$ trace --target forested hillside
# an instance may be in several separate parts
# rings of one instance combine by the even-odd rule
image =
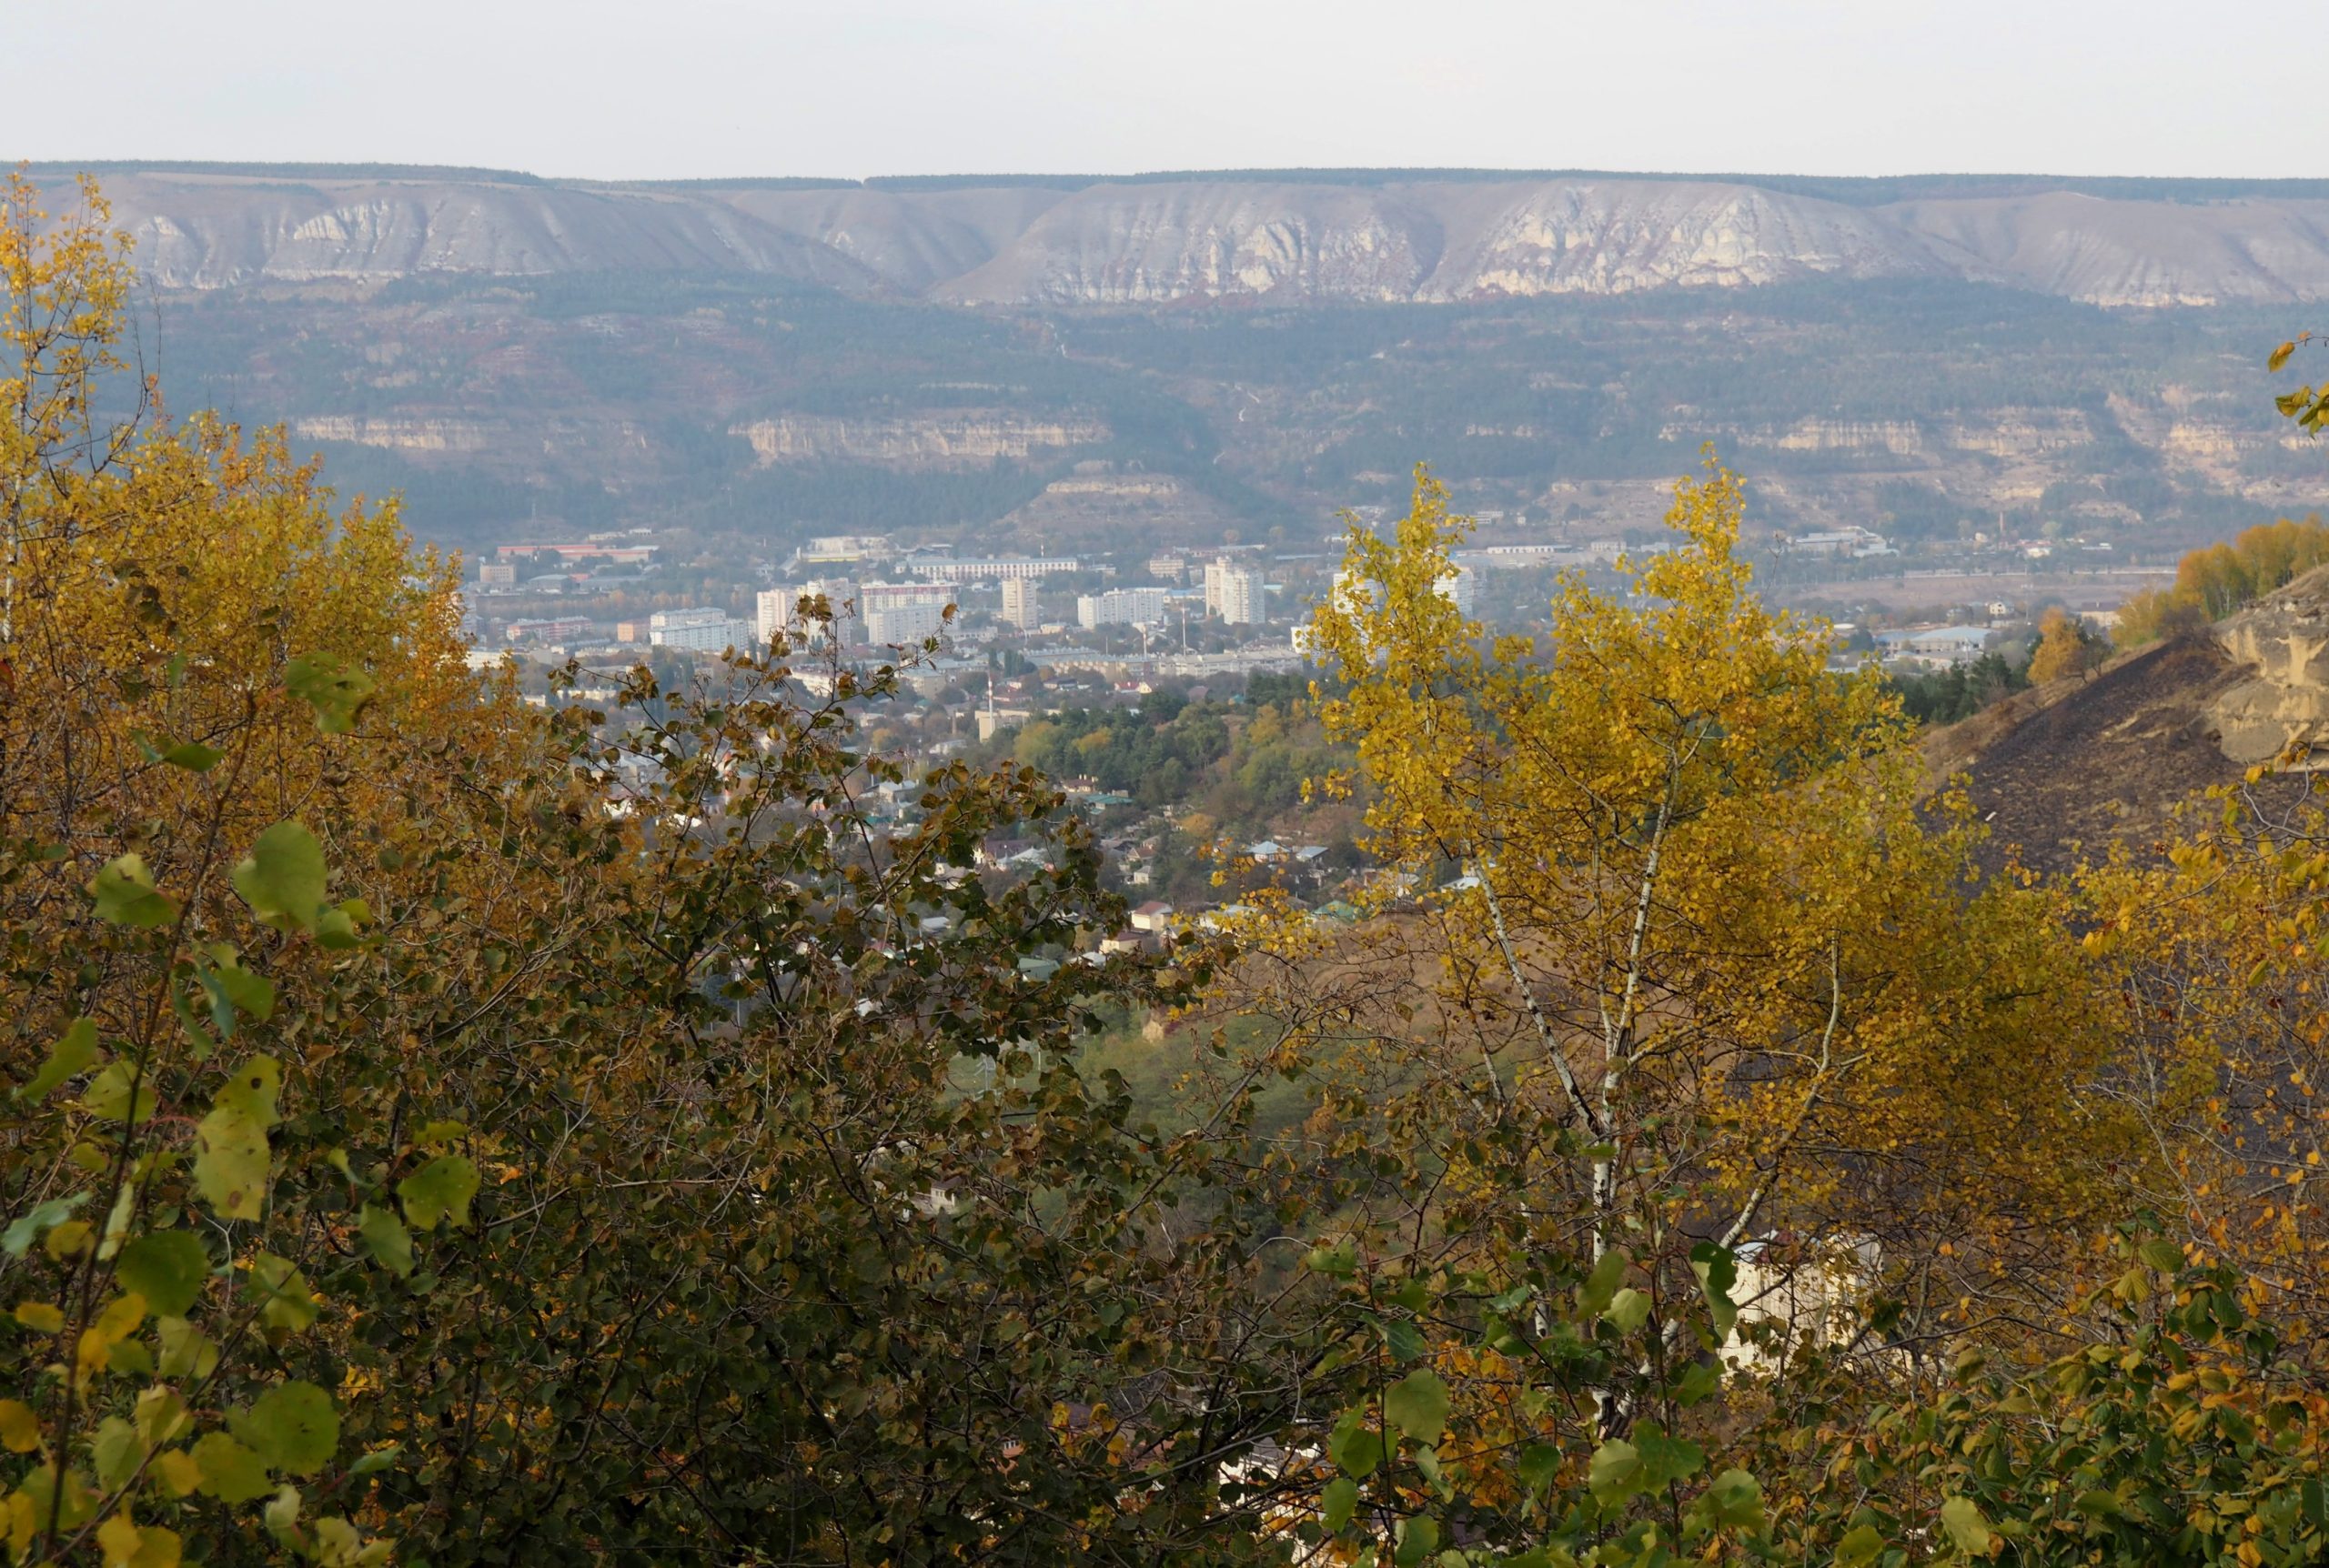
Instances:
[[[458,584],[391,505],[344,501],[277,436],[143,402],[128,356],[132,276],[102,216],[51,227],[21,178],[0,191],[0,1005],[10,1091],[0,1103],[0,1440],[8,1547],[17,1563],[1356,1564],[1443,1568],[1759,1562],[2298,1564],[2327,1553],[2329,1224],[2318,1200],[2325,815],[2309,796],[2269,820],[2226,796],[2107,860],[2045,875],[1985,875],[1981,814],[1925,795],[1911,719],[1880,674],[1832,672],[1828,629],[1764,603],[1741,546],[1742,484],[1716,462],[1672,485],[1664,542],[1611,587],[1564,577],[1543,639],[1483,638],[1440,589],[1465,529],[1419,470],[1391,528],[1348,529],[1346,588],[1316,613],[1320,690],[1023,728],[1009,756],[960,759],[911,780],[866,742],[914,662],[850,668],[817,629],[750,649],[537,706],[464,658]],[[1379,870],[1347,910],[1312,916],[1258,886],[1214,924],[1133,941],[1090,827],[1049,771],[1074,766],[1134,792],[1166,768],[1353,825]],[[1143,1048],[1185,1066],[1130,1090],[1123,1064]]]

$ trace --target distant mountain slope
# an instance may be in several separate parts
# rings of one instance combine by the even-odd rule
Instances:
[[[1148,305],[1206,299],[1438,302],[1681,287],[1736,287],[1820,277],[1935,277],[2002,283],[2109,307],[2300,302],[2329,298],[2329,182],[2086,181],[1944,176],[1870,181],[1368,171],[1075,180],[754,181],[618,186],[455,169],[106,166],[100,173],[149,276],[165,286],[213,289],[266,281],[385,280],[432,274],[504,276],[641,270],[761,275],[870,295],[896,294],[986,306]]]

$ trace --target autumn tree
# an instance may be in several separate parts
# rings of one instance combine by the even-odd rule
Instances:
[[[2219,542],[2182,557],[2171,587],[2138,592],[2124,604],[2112,638],[2121,648],[2134,648],[2201,629],[2329,559],[2329,529],[2316,515],[2299,522],[2284,518],[2246,529],[2228,542]]]
[[[1440,1022],[1472,1043],[1438,1058],[1477,1135],[1529,1124],[1527,1177],[1509,1192],[1543,1228],[1573,1212],[1579,1251],[1591,1260],[1624,1247],[1664,1294],[1689,1286],[1693,1245],[1729,1246],[1779,1229],[1883,1238],[1896,1269],[1974,1254],[1998,1268],[2005,1236],[2036,1216],[2076,1211],[2080,1151],[2117,1136],[2082,1114],[2072,1089],[2102,1046],[2075,1021],[2076,967],[2042,905],[2007,887],[1964,888],[1972,829],[1921,813],[1906,727],[1877,675],[1831,675],[1822,629],[1762,606],[1735,548],[1743,495],[1734,477],[1712,467],[1678,487],[1671,546],[1623,565],[1627,592],[1608,596],[1572,578],[1558,592],[1549,642],[1481,638],[1435,589],[1457,534],[1437,482],[1419,475],[1414,508],[1387,538],[1354,527],[1344,593],[1317,611],[1317,635],[1350,689],[1324,709],[1329,733],[1351,740],[1377,800],[1367,817],[1377,855],[1416,878],[1442,864],[1462,875],[1401,929],[1441,970]]]
[[[2040,622],[2039,636],[2027,666],[2027,679],[2034,685],[2090,673],[2108,658],[2109,645],[2088,629],[2082,620],[2057,606],[2049,608]]]

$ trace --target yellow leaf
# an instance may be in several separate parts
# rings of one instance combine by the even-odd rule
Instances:
[[[116,1513],[97,1526],[96,1536],[106,1568],[130,1568],[136,1559],[143,1543],[140,1530],[126,1513]]]
[[[33,1452],[40,1443],[40,1426],[36,1417],[29,1406],[16,1400],[0,1400],[0,1442],[12,1452],[22,1453]]]
[[[37,1528],[36,1506],[32,1497],[25,1491],[19,1490],[10,1496],[7,1503],[9,1540],[13,1554],[21,1563],[28,1553],[32,1539]]]
[[[176,1533],[158,1526],[145,1526],[139,1530],[140,1544],[137,1552],[131,1561],[130,1568],[177,1568],[181,1561],[182,1543]]]
[[[200,1484],[201,1469],[189,1453],[182,1450],[171,1450],[156,1456],[153,1470],[164,1487],[174,1496],[182,1497],[191,1495]]]
[[[62,1312],[51,1303],[26,1301],[16,1307],[14,1316],[20,1324],[39,1332],[54,1333],[62,1331],[65,1322]]]
[[[79,1379],[85,1383],[96,1372],[110,1365],[114,1347],[136,1331],[146,1316],[146,1301],[142,1294],[129,1291],[111,1301],[90,1327],[83,1332],[76,1346],[76,1363]]]

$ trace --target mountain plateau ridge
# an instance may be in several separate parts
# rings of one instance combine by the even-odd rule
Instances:
[[[1350,178],[1218,176],[1125,181],[854,185],[771,181],[623,186],[508,177],[468,171],[244,171],[122,166],[101,175],[118,222],[136,238],[141,268],[161,287],[209,290],[264,284],[382,283],[416,277],[641,271],[752,275],[855,294],[996,307],[1148,306],[1200,301],[1443,303],[1680,287],[1732,288],[1815,278],[1938,278],[1993,282],[2111,307],[2297,303],[2329,298],[2329,196],[2314,190],[2181,199],[2168,186],[2121,196],[2006,181],[1985,194],[1956,195],[1949,185],[1903,185],[1901,199],[1867,203],[1739,180],[1625,176]],[[63,175],[42,174],[53,206],[72,196]]]

